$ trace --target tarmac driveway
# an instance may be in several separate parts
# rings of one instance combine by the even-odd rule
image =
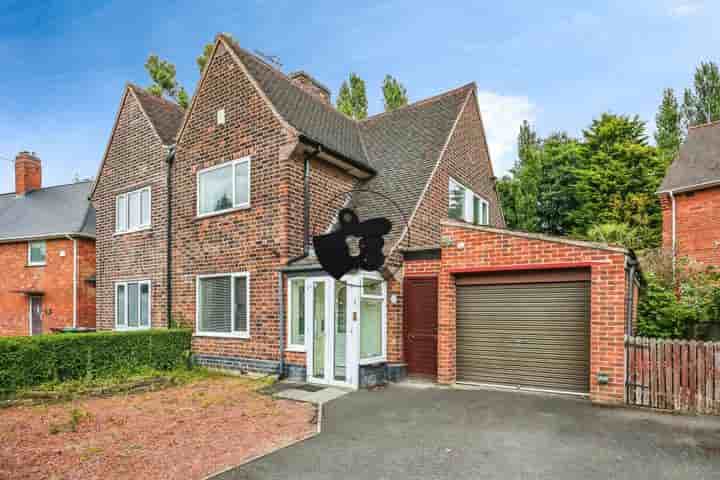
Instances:
[[[323,431],[320,435],[220,475],[217,480],[262,479],[541,479],[701,479],[720,478],[720,419],[711,417],[682,417],[636,410],[593,407],[587,401],[508,392],[391,386],[385,390],[356,392],[324,405]]]

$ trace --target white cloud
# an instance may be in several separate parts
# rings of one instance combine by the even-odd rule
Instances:
[[[668,7],[671,16],[680,17],[685,17],[697,14],[702,10],[703,6],[704,0],[670,0]]]
[[[487,136],[487,140],[495,175],[501,178],[513,165],[516,158],[517,137],[520,125],[524,119],[532,123],[536,120],[537,106],[524,96],[507,96],[488,91],[478,91],[478,100]]]

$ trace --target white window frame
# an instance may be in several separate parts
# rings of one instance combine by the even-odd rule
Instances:
[[[196,276],[195,314],[195,329],[194,336],[201,337],[212,337],[249,339],[251,335],[251,290],[250,286],[251,282],[250,276],[250,272],[234,272],[232,273],[204,274]],[[231,277],[231,333],[221,332],[204,332],[200,331],[200,280],[208,278],[217,278],[220,277]],[[247,331],[234,331],[235,317],[235,285],[234,278],[242,277],[246,278],[247,320]]]
[[[303,305],[307,306],[307,284],[308,278],[303,276],[304,277],[289,277],[287,281],[287,300],[286,333],[287,337],[286,348],[287,351],[300,352],[302,353],[307,351],[306,341],[302,345],[291,343],[292,333],[292,281],[302,280],[304,283],[304,287],[303,291],[306,298]],[[307,317],[304,322],[306,322],[305,329],[307,333]],[[302,315],[305,315],[305,310]]]
[[[449,176],[448,191],[448,205],[447,210],[449,214],[450,200],[449,196],[450,188],[454,185],[461,188],[464,190],[464,221],[472,224],[481,225],[490,225],[490,205],[487,199],[473,191],[460,182]],[[474,199],[476,198],[480,200],[480,216],[478,224],[474,223]],[[486,208],[487,218],[483,218],[483,204]]]
[[[29,241],[27,245],[28,245],[28,254],[27,266],[43,266],[47,265],[47,242],[44,240],[40,240],[38,241]],[[33,262],[31,254],[32,246],[34,244],[44,244],[45,259],[40,262]]]
[[[196,171],[196,214],[197,218],[203,218],[222,214],[226,213],[250,208],[251,202],[252,184],[251,180],[252,176],[251,156],[248,156]],[[204,174],[219,169],[227,167],[232,165],[232,178],[233,206],[225,209],[205,213],[201,213],[201,188],[200,177]],[[237,165],[246,163],[248,166],[248,198],[247,202],[241,203],[237,203],[235,197],[237,193],[236,188],[236,171]]]
[[[136,190],[125,192],[116,196],[115,207],[115,233],[116,235],[136,232],[151,229],[152,227],[152,191],[150,185]],[[138,218],[142,220],[142,193],[147,191],[148,195],[148,213],[147,223],[141,223],[137,226],[133,228],[130,227],[130,203],[129,199],[130,195],[135,194],[140,195],[139,205]],[[124,202],[125,208],[125,228],[121,229],[119,222],[119,208],[120,202]]]
[[[127,280],[116,282],[114,288],[114,328],[116,331],[139,330],[146,330],[152,328],[152,286],[150,280]],[[128,325],[129,300],[128,289],[128,284],[138,284],[138,316],[140,315],[140,305],[141,299],[140,291],[141,285],[148,285],[148,325],[139,326],[140,320],[138,317],[138,327],[132,327]],[[117,304],[118,290],[120,286],[124,286],[125,292],[124,325],[118,325],[118,313]]]
[[[358,320],[357,349],[357,354],[359,361],[359,365],[367,365],[386,361],[387,357],[387,281],[378,274],[372,274],[364,273],[359,276],[362,286],[357,304]],[[360,345],[362,334],[361,330],[362,326],[360,318],[363,298],[375,300],[382,300],[381,311],[381,346],[382,354],[378,356],[361,359],[361,350]],[[364,292],[364,278],[368,278],[381,281],[382,291],[382,295],[366,295]]]

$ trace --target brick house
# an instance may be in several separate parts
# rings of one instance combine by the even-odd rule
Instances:
[[[496,252],[503,262],[486,261],[479,252],[465,260],[480,269],[473,278],[517,264],[525,280],[558,289],[559,311],[567,307],[574,312],[565,321],[571,333],[541,338],[540,350],[567,340],[567,361],[540,373],[571,379],[569,389],[560,380],[547,382],[548,388],[574,390],[605,402],[622,401],[622,335],[627,318],[625,306],[631,253],[594,244],[568,245],[547,237],[513,243],[515,233],[505,230],[474,83],[356,122],[332,108],[329,90],[304,71],[286,75],[220,34],[186,115],[167,104],[161,109],[178,129],[163,139],[153,131],[153,114],[148,114],[139,88],[126,90],[93,197],[98,213],[98,287],[104,297],[98,307],[99,328],[127,328],[131,317],[153,319],[133,322],[136,328],[167,325],[167,320],[194,328],[193,351],[196,361],[205,365],[287,375],[317,383],[357,387],[410,374],[430,376],[444,383],[477,380],[464,376],[455,363],[466,351],[455,347],[454,298],[448,282],[455,281],[459,258],[452,255],[453,236],[467,235],[463,252],[477,239],[479,250]],[[311,246],[311,237],[333,230],[340,208],[351,206],[361,219],[386,216],[394,225],[385,239],[386,264],[382,272],[355,271],[336,282],[321,266]],[[137,243],[121,231],[127,192],[144,188],[152,183],[151,224],[140,232]],[[485,357],[473,353],[471,344],[467,359],[481,363]],[[535,309],[541,328],[547,328],[547,316]],[[156,185],[170,201],[156,202]],[[508,379],[513,384],[524,383],[520,375]],[[144,260],[127,266],[136,254]],[[165,247],[154,243],[167,235]],[[564,367],[574,370],[563,377]]]
[[[0,262],[3,266],[3,274],[0,278],[0,336],[19,336],[36,335],[62,329],[93,329],[95,325],[95,213],[88,199],[91,183],[83,182],[42,188],[42,161],[33,153],[20,151],[15,160],[15,192],[0,195]]]
[[[678,155],[668,169],[658,192],[663,212],[663,248],[673,253],[674,258],[688,257],[705,264],[720,267],[720,123],[716,122],[689,128],[687,139],[681,147]]]

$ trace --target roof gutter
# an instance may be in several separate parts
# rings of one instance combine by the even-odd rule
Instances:
[[[704,182],[689,185],[681,187],[662,190],[656,191],[656,194],[665,194],[680,193],[707,188],[710,188],[716,186],[720,186],[720,180],[714,180],[710,181]]]
[[[97,236],[89,234],[73,232],[59,232],[57,233],[52,233],[42,234],[27,236],[18,237],[0,238],[0,244],[5,243],[11,243],[34,240],[48,240],[62,238],[68,238],[68,236],[72,236],[76,238],[83,238],[95,240]]]
[[[355,168],[366,172],[372,175],[376,175],[377,171],[370,166],[346,156],[332,149],[325,146],[319,142],[310,138],[303,134],[299,136],[301,142],[311,146],[322,150],[322,152],[327,153],[342,160]]]

